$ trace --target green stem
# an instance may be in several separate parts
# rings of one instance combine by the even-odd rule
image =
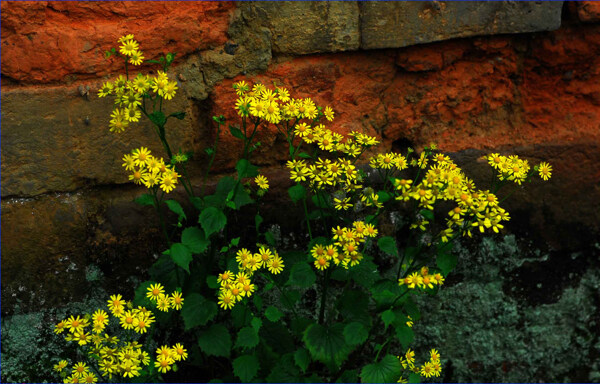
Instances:
[[[377,353],[375,358],[375,362],[377,362],[379,358],[380,353],[382,352],[385,346],[389,343],[392,338],[389,338],[381,347]]]
[[[304,212],[310,239],[312,242],[313,238],[310,223],[310,218],[309,220],[308,214],[306,202],[306,197],[302,199]]]
[[[155,188],[153,191],[153,195],[156,209],[159,216],[159,221],[164,235],[168,245],[170,247],[171,244],[169,236],[167,231],[165,222],[161,207],[162,195],[160,201],[158,198],[156,193],[157,191]]]
[[[320,310],[318,323],[323,325],[325,310],[327,294],[329,283],[331,272],[333,268],[329,268],[323,278],[322,283],[322,292]]]

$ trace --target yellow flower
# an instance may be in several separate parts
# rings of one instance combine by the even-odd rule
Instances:
[[[161,355],[156,361],[155,363],[155,367],[159,369],[157,370],[162,373],[166,373],[167,371],[171,370],[171,366],[174,362],[174,360],[169,357],[165,357]]]
[[[346,210],[352,207],[354,205],[350,204],[350,197],[342,199],[334,198],[334,205],[335,209],[340,210]]]
[[[157,304],[156,302],[157,307],[160,311],[167,312],[171,308],[171,304],[170,299],[169,297],[163,294],[161,294],[157,299]]]
[[[162,90],[162,97],[167,100],[171,100],[175,95],[178,88],[177,86],[177,82],[173,81],[174,82],[167,82],[164,86]]]
[[[242,96],[243,94],[249,90],[249,85],[244,81],[240,81],[238,82],[233,84],[233,88],[238,96]]]
[[[278,95],[279,99],[282,103],[285,103],[289,101],[290,99],[289,93],[287,89],[279,87],[275,89]]]
[[[138,93],[144,93],[148,91],[150,87],[150,83],[148,79],[145,75],[141,74],[138,74],[134,80],[132,82],[133,86]]]
[[[175,174],[170,173],[166,173],[161,176],[160,181],[161,182],[160,187],[164,192],[168,193],[175,189],[175,185],[177,182],[177,177],[173,175]]]
[[[118,295],[111,295],[109,300],[108,301],[108,307],[111,312],[115,315],[122,314],[124,311],[124,306],[125,302],[120,294],[116,294]]]
[[[183,346],[182,344],[178,343],[171,349],[175,352],[173,356],[176,361],[179,361],[184,360],[188,357],[187,351]]]
[[[552,167],[551,165],[545,162],[542,162],[538,165],[538,169],[539,175],[542,179],[546,181],[551,177]]]
[[[97,310],[96,310],[92,316],[93,323],[96,324],[100,324],[107,325],[109,320],[108,314],[103,310],[99,309]]]
[[[135,316],[134,315],[131,311],[126,311],[124,314],[119,317],[121,327],[127,330],[128,329],[134,329],[134,324],[133,326]]]
[[[268,179],[263,175],[258,175],[254,180],[260,189],[267,190],[269,189]]]
[[[66,325],[66,320],[62,320],[57,324],[55,326],[54,332],[57,334],[63,333]]]
[[[135,107],[131,107],[129,108],[125,108],[124,112],[125,114],[125,119],[130,122],[138,122],[141,116],[141,114],[140,110]]]
[[[171,308],[172,308],[176,310],[180,310],[181,309],[183,305],[184,299],[182,296],[181,292],[176,291],[171,294],[170,302],[171,304]]]
[[[69,363],[65,360],[62,360],[58,363],[54,365],[54,370],[58,372],[61,372],[68,364]]]
[[[119,38],[118,41],[120,43],[124,43],[126,41],[134,39],[134,35],[132,34],[127,34],[129,35],[125,35]]]
[[[155,302],[162,293],[163,295],[165,291],[163,286],[159,283],[154,283],[156,284],[151,284],[147,289],[147,293],[146,297]]]
[[[139,49],[139,45],[136,41],[132,39],[128,39],[128,40],[123,41],[121,46],[120,47],[120,53],[127,56],[130,56]]]
[[[334,117],[334,112],[331,107],[327,106],[326,106],[324,111],[324,115],[329,122],[333,121]]]
[[[89,372],[89,368],[86,363],[80,362],[79,362],[73,366],[72,370],[72,374],[82,375],[83,374]]]
[[[65,328],[66,328],[72,333],[79,333],[83,332],[84,328],[88,326],[89,326],[89,324],[87,320],[83,319],[78,315],[77,317],[71,316],[65,321]]]
[[[144,147],[140,147],[139,149],[134,149],[132,153],[132,157],[136,166],[145,166],[147,161],[150,157],[151,156],[151,152],[148,148]]]
[[[267,267],[269,271],[273,274],[278,274],[283,271],[283,269],[285,266],[282,259],[277,255],[275,255],[275,256],[267,261]]]
[[[431,377],[435,375],[434,370],[434,368],[431,362],[427,362],[423,364],[420,369],[420,375],[429,378],[427,377]]]
[[[129,59],[129,63],[130,63],[134,65],[140,65],[143,63],[144,57],[142,54],[142,52],[138,50],[132,52]]]
[[[439,352],[435,349],[431,349],[430,353],[430,357],[432,361],[438,361],[440,360],[440,356]]]
[[[321,256],[317,258],[314,263],[315,267],[320,270],[324,270],[328,268],[330,264],[331,263],[327,260],[326,256]]]
[[[109,82],[105,82],[102,86],[98,92],[98,96],[100,97],[104,97],[111,94],[113,91],[113,84]]]
[[[233,308],[234,305],[236,300],[235,299],[229,292],[221,292],[218,297],[218,304],[221,308],[225,309],[229,309]]]
[[[133,328],[135,332],[140,333],[146,333],[150,325],[154,322],[154,318],[150,315],[143,315],[141,314],[137,316],[139,317],[135,317],[133,323]]]

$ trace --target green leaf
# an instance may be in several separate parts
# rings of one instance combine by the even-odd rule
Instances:
[[[269,306],[265,311],[265,317],[272,322],[277,322],[283,315],[283,313],[273,306]]]
[[[185,112],[181,111],[180,112],[176,112],[169,115],[169,117],[174,117],[180,120],[183,120],[185,118],[186,114]]]
[[[261,232],[259,231],[260,225],[263,221],[263,219],[261,215],[257,213],[255,216],[255,226],[257,233]]]
[[[207,237],[208,237],[212,234],[221,230],[224,228],[227,222],[227,218],[223,212],[219,209],[215,207],[208,207],[200,213],[199,221]]]
[[[256,331],[257,332],[259,331],[262,325],[262,321],[260,318],[256,317],[254,317],[251,321],[251,325]]]
[[[186,228],[182,231],[181,241],[192,253],[196,254],[200,254],[204,252],[207,248],[210,243],[205,237],[203,231],[199,228],[194,226]]]
[[[288,309],[292,310],[297,301],[299,300],[301,296],[299,292],[295,290],[287,289],[284,296],[283,294],[280,299],[284,307]]]
[[[265,239],[269,245],[274,246],[275,246],[275,240],[274,236],[271,231],[268,231],[264,234],[265,238]]]
[[[170,248],[170,255],[174,263],[181,267],[189,273],[189,265],[192,260],[192,253],[184,244],[180,243],[173,243]]]
[[[241,130],[238,128],[230,125],[229,128],[231,134],[235,137],[242,140],[245,140],[246,138]]]
[[[385,383],[396,382],[402,371],[401,365],[399,359],[391,355],[385,355],[380,361],[366,366],[361,371],[361,382],[366,383]]]
[[[385,329],[387,329],[389,325],[393,323],[396,317],[393,311],[391,310],[387,310],[381,313],[381,317],[384,323],[385,327]]]
[[[344,324],[340,323],[336,323],[330,326],[315,324],[308,327],[304,335],[303,340],[313,359],[320,361],[327,365],[333,365],[339,367],[349,354],[351,349],[346,343],[343,332],[344,328]]]
[[[296,184],[296,185],[291,187],[288,189],[288,193],[292,201],[295,203],[300,200],[306,197],[306,191],[305,187],[300,184]]]
[[[259,369],[259,362],[258,358],[254,355],[246,355],[236,358],[233,362],[233,370],[235,375],[240,378],[243,382],[247,383],[255,377]]]
[[[160,127],[164,126],[166,122],[166,117],[163,112],[159,111],[154,111],[148,116],[151,121],[156,125]]]
[[[300,152],[298,155],[298,157],[307,159],[311,159],[312,157],[312,156],[305,152]]]
[[[149,268],[149,274],[152,280],[156,281],[160,281],[165,287],[166,291],[171,291],[177,288],[178,284],[178,272],[179,268],[177,266],[173,261],[171,255],[163,255]]]
[[[218,324],[214,324],[209,328],[201,332],[198,338],[198,345],[205,354],[216,356],[229,357],[231,348],[231,337],[225,326]]]
[[[409,374],[408,383],[421,383],[421,378],[420,374],[415,373],[411,373]]]
[[[175,200],[166,200],[165,202],[170,210],[178,215],[179,219],[184,218],[182,219],[187,219],[186,215],[181,206],[180,203]]]
[[[215,302],[208,300],[198,293],[193,293],[185,296],[185,302],[181,310],[181,315],[184,321],[185,329],[188,330],[194,327],[204,325],[214,318],[218,312],[218,308]]]
[[[244,159],[240,159],[237,163],[235,168],[238,172],[238,178],[241,179],[249,177],[254,177],[258,175],[258,167],[255,166],[251,164],[248,160]]]
[[[345,326],[344,331],[344,336],[346,343],[352,346],[360,345],[366,341],[368,337],[369,330],[363,323],[359,322],[353,322]]]
[[[316,276],[314,271],[312,267],[306,263],[302,262],[294,265],[291,270],[289,279],[288,284],[295,286],[299,288],[308,288],[314,285],[316,281]]]
[[[150,286],[151,285],[157,283],[156,281],[146,281],[142,283],[141,283],[135,291],[134,299],[133,304],[137,306],[148,306],[150,303],[151,305],[150,301],[147,297],[147,290]]]
[[[214,289],[218,288],[219,286],[218,280],[216,276],[214,276],[210,275],[212,276],[207,276],[206,281],[209,288]]]
[[[386,237],[381,237],[378,241],[378,246],[384,253],[398,257],[398,251],[395,239],[389,236],[384,236]]]
[[[433,211],[427,209],[423,209],[419,211],[419,214],[428,220],[432,220],[434,219],[434,215]]]
[[[356,321],[368,325],[371,323],[371,316],[368,311],[369,301],[369,296],[361,290],[357,289],[348,290],[338,298],[336,305],[340,313],[345,320],[349,322]]]
[[[297,366],[301,369],[303,373],[306,372],[311,360],[310,361],[310,356],[307,350],[303,348],[298,348],[294,354],[294,360]]]
[[[377,193],[378,197],[378,201],[381,203],[384,203],[390,200],[392,196],[391,194],[385,191],[378,191]]]
[[[235,346],[238,348],[252,348],[258,345],[259,339],[258,333],[256,329],[252,327],[243,327],[238,333],[238,334]]]
[[[401,325],[403,326],[397,326],[396,329],[396,335],[401,343],[404,349],[407,349],[413,341],[414,339],[414,333],[412,329],[406,325]]]
[[[457,263],[457,256],[450,252],[443,252],[438,254],[436,259],[436,263],[442,272],[443,275],[445,276],[454,269]]]
[[[147,193],[139,196],[133,201],[138,204],[144,206],[155,206],[155,202],[154,197],[152,194]]]
[[[261,311],[262,310],[263,302],[262,298],[258,295],[253,295],[253,300],[254,306],[255,306],[257,310]]]

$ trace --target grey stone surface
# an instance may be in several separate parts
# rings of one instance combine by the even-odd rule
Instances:
[[[100,84],[91,84],[89,99],[81,96],[77,87],[18,88],[2,92],[1,163],[2,180],[1,191],[2,196],[33,196],[52,191],[64,192],[91,185],[100,184],[122,183],[127,181],[127,175],[122,167],[122,155],[140,146],[148,147],[159,156],[165,156],[161,145],[148,119],[141,119],[139,123],[134,123],[122,134],[109,133],[108,123],[113,106],[112,98],[97,99],[96,92]],[[193,126],[190,117],[183,120],[170,119],[167,126],[167,133],[173,148],[193,149],[198,141],[198,130]],[[191,112],[191,106],[180,91],[174,100],[165,103],[164,110],[168,113],[179,111]]]
[[[359,15],[358,2],[327,1],[323,2],[314,1],[310,2],[253,2],[258,16],[272,34],[273,51],[277,53],[292,54],[306,54],[322,52],[334,52],[358,49],[360,44]]]
[[[481,35],[543,31],[559,29],[561,23],[562,2],[522,2],[506,1],[498,2],[435,1],[431,2],[365,2],[359,4],[361,13],[361,40],[360,49],[395,48],[455,38]]]

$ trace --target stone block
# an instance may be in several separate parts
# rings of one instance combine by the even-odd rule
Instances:
[[[122,60],[105,60],[103,52],[117,46],[118,37],[130,33],[134,34],[146,59],[156,59],[165,52],[176,52],[179,58],[201,49],[210,49],[226,42],[229,17],[236,4],[232,2],[113,2],[91,1],[82,2],[2,2],[2,75],[16,81],[27,83],[49,83],[68,80],[96,78],[121,69],[123,64]]]
[[[272,2],[266,1],[253,3],[259,17],[272,34],[273,51],[278,53],[291,54],[308,54],[320,52],[333,52],[359,49],[360,43],[358,3],[341,1],[323,2],[314,1],[306,2]]]
[[[138,123],[133,123],[123,134],[110,133],[108,125],[113,105],[111,97],[99,99],[95,94],[100,84],[91,84],[91,89],[88,97],[82,96],[77,87],[26,88],[4,89],[1,96],[2,108],[1,152],[2,196],[32,196],[52,191],[64,192],[91,185],[120,183],[127,182],[127,176],[122,167],[122,156],[133,149],[142,146],[148,147],[159,156],[166,156],[151,123],[145,117]],[[167,112],[185,111],[189,115],[182,121],[170,119],[167,126],[167,134],[174,149],[194,150],[199,149],[200,133],[190,116],[194,109],[180,91],[173,100],[165,103],[163,108]]]
[[[360,48],[367,49],[395,48],[461,37],[496,34],[532,32],[554,30],[560,27],[561,19],[562,2],[487,2],[481,1],[473,2],[433,1],[431,2],[366,2],[360,3],[361,20],[360,25],[361,33]]]

